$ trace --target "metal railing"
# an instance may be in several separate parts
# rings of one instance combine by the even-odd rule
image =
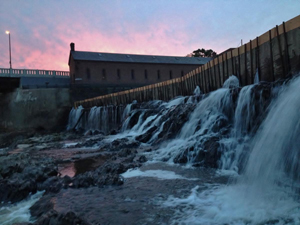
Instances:
[[[62,78],[69,78],[70,75],[68,71],[61,71],[47,70],[43,70],[25,69],[14,69],[0,68],[0,77],[13,77],[32,76],[48,76]]]

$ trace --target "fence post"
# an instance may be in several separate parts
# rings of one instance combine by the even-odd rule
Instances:
[[[286,60],[287,76],[288,74],[289,73],[291,69],[289,55],[288,45],[287,36],[285,25],[285,22],[283,22],[283,28],[285,43],[285,52]]]
[[[272,37],[271,30],[269,30],[269,41],[270,45],[269,43],[270,51],[270,57],[271,63],[270,63],[271,65],[270,66],[272,78],[273,81],[275,81],[274,67],[273,63],[274,65],[273,58],[273,50]]]
[[[259,39],[257,36],[256,41],[257,46],[256,55],[257,57],[256,58],[257,62],[256,65],[257,63],[256,68],[257,66],[259,81],[260,79],[261,74],[259,73],[261,73],[260,66],[260,58],[259,53],[260,55],[259,46]]]
[[[283,58],[282,53],[281,43],[280,41],[279,32],[278,25],[276,25],[276,29],[277,35],[278,44],[280,55],[281,62],[283,71],[283,75],[284,77],[286,76],[286,72]]]
[[[253,74],[253,60],[252,57],[253,59],[252,48],[252,42],[250,39],[250,84],[254,83]]]

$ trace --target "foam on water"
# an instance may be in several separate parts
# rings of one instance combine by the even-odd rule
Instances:
[[[258,84],[260,81],[259,80],[259,76],[258,69],[256,69],[256,72],[254,78],[254,84]]]
[[[15,204],[5,206],[0,208],[0,224],[3,225],[9,225],[13,224],[18,223],[35,222],[31,219],[30,211],[29,210],[31,206],[41,198],[44,192],[40,192],[35,193],[37,194],[32,195],[27,199]]]
[[[227,115],[230,114],[231,109],[232,105],[232,101],[230,91],[231,90],[223,88],[225,89],[220,89],[209,94],[206,98],[202,100],[198,103],[196,109],[192,113],[189,118],[189,119],[184,125],[179,133],[178,137],[160,146],[160,148],[153,153],[148,153],[152,156],[149,156],[152,160],[157,161],[168,158],[168,162],[172,163],[175,157],[186,149],[190,147],[194,147],[197,149],[201,149],[201,144],[208,138],[214,135],[213,127],[219,120],[221,118],[228,121]],[[165,120],[161,126],[159,131],[153,136],[149,143],[152,143],[160,132],[165,122]],[[192,155],[188,160],[193,160]]]
[[[198,178],[186,178],[180,175],[179,175],[172,171],[162,170],[148,170],[142,171],[139,169],[129,169],[129,170],[122,174],[121,174],[124,178],[141,177],[151,177],[159,179],[177,179],[194,180],[198,180]]]
[[[193,91],[194,95],[199,96],[201,93],[200,87],[198,86],[197,86],[194,91],[194,93]]]
[[[300,217],[299,210],[300,204],[293,199],[285,190],[279,187],[269,192],[253,193],[246,193],[244,190],[248,187],[244,184],[237,184],[239,185],[224,186],[226,185],[218,186],[220,185],[210,186],[206,191],[199,191],[199,185],[191,190],[191,194],[185,198],[177,198],[170,196],[167,201],[162,204],[163,207],[168,207],[175,208],[175,216],[173,217],[172,224],[187,224],[216,225],[233,224],[238,225],[261,224],[300,224]]]
[[[134,140],[136,136],[143,134],[153,127],[157,127],[147,143],[149,145],[155,144],[165,125],[168,120],[165,115],[182,103],[195,104],[196,107],[178,133],[177,137],[161,144],[155,150],[145,153],[150,162],[162,161],[173,164],[176,157],[181,154],[186,154],[187,160],[187,165],[194,160],[199,151],[207,151],[203,144],[212,138],[216,138],[220,146],[217,150],[222,155],[218,165],[221,170],[217,172],[216,176],[234,176],[235,183],[231,183],[227,185],[212,184],[207,187],[203,184],[192,189],[190,196],[181,198],[170,196],[168,200],[163,203],[163,207],[170,207],[176,210],[176,214],[173,219],[173,224],[296,224],[300,224],[299,179],[300,175],[300,122],[299,118],[300,112],[300,78],[296,78],[280,89],[279,95],[266,110],[263,106],[262,97],[259,87],[258,72],[254,84],[242,88],[238,94],[239,81],[236,76],[230,76],[224,83],[222,88],[203,96],[202,99],[179,97],[169,102],[154,101],[149,103],[151,110],[139,109],[131,110],[131,106],[126,107],[126,114],[123,118],[127,118],[123,124],[123,132],[105,139],[109,141],[124,137]],[[155,170],[142,171],[139,169],[134,169],[121,174],[126,178],[135,177],[154,177],[160,179],[187,179],[171,171]],[[132,128],[128,127],[131,118],[138,122]],[[256,117],[268,113],[263,123]],[[222,127],[225,127],[225,134],[220,135]],[[238,95],[237,101],[233,99],[234,94]],[[200,90],[196,88],[195,95],[199,94]]]
[[[83,109],[82,105],[81,107],[80,105],[77,109],[73,108],[71,110],[69,114],[68,124],[67,126],[67,130],[70,130],[74,128],[78,127],[78,125],[75,124],[79,122],[78,121],[82,113]],[[74,126],[76,125],[76,127]]]
[[[244,174],[240,175],[236,183],[224,186],[217,185],[208,189],[203,191],[199,191],[199,187],[192,188],[191,195],[186,198],[175,198],[171,196],[163,205],[166,207],[176,208],[176,214],[173,219],[173,224],[266,224],[300,224],[299,178],[300,138],[299,140],[300,128],[300,122],[299,118],[300,106],[300,92],[298,91],[300,84],[300,78],[297,78],[284,88],[277,99],[272,103],[267,117],[256,134],[250,141],[251,153]]]
[[[225,82],[224,81],[223,88],[238,87],[240,86],[238,78],[234,75],[232,75],[230,76],[229,77]]]

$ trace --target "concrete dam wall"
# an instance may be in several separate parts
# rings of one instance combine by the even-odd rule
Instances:
[[[68,88],[48,88],[44,89],[17,89],[13,92],[4,94],[0,94],[0,131],[19,130],[36,129],[55,130],[65,128],[69,112],[71,107],[70,92]]]

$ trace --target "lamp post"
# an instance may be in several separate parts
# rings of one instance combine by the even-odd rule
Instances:
[[[7,33],[9,36],[9,54],[10,62],[9,60],[10,66],[10,71],[12,68],[11,55],[11,41],[10,36],[10,31],[6,31],[6,35]]]

